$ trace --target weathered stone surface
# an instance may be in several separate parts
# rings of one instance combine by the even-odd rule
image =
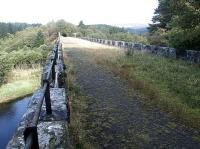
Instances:
[[[46,110],[45,101],[42,107],[42,109],[40,117],[40,121],[58,121],[67,120],[68,116],[67,118],[67,99],[66,95],[65,90],[64,88],[51,88],[51,92],[50,90],[51,96],[52,111],[52,115],[46,115]]]
[[[200,52],[199,51],[187,50],[186,51],[186,59],[191,62],[200,63]]]
[[[142,50],[142,44],[136,43],[134,45],[134,49],[138,50]]]
[[[176,58],[176,49],[167,47],[154,46],[156,47],[154,48],[153,52],[158,55],[167,57]]]
[[[43,104],[38,126],[37,125],[38,130],[38,134],[39,144],[40,148],[44,149],[49,148],[70,148],[69,141],[67,122],[67,99],[66,95],[65,90],[64,88],[51,88],[50,92],[51,96],[52,111],[52,115],[46,115],[45,108],[45,103]],[[24,145],[23,132],[25,128],[25,124],[30,120],[32,119],[39,99],[41,95],[41,90],[38,90],[30,99],[28,106],[27,111],[23,116],[23,117],[15,134],[8,144],[6,149],[19,149],[24,148]]]
[[[121,41],[107,40],[102,39],[88,38],[83,38],[81,39],[88,40],[94,42],[98,42],[104,44],[115,46],[122,48],[128,49],[127,50],[127,54],[129,55],[133,55],[135,49],[136,50],[141,51],[141,52],[145,53],[150,53],[161,56],[172,58],[180,58],[180,57],[184,60],[186,60],[195,63],[200,63],[200,53],[199,51],[189,50],[183,51],[187,53],[184,55],[179,55],[179,54],[175,48],[166,47],[162,47],[154,45],[146,45],[138,43],[134,43]]]
[[[131,55],[132,54],[134,53],[134,50],[138,50],[142,52],[152,53],[158,55],[167,57],[176,58],[176,49],[168,47],[163,47],[152,45],[146,45],[139,43],[128,42],[120,41],[108,40],[89,38],[83,38],[83,39],[95,42],[97,42],[105,44],[114,46],[118,46],[118,47],[127,49],[128,52],[127,53]],[[193,55],[198,55],[198,57],[200,57],[200,54],[192,53],[193,52],[188,52],[188,55],[189,59],[192,59],[192,61],[200,61],[200,58],[195,58],[196,56]]]
[[[66,148],[70,148],[70,145],[68,133],[68,128],[65,121],[55,121],[53,122],[39,122],[38,127],[38,133],[39,147],[42,149],[57,148],[61,148],[65,149]],[[7,147],[7,149],[20,149],[24,148],[24,143],[23,134],[24,128],[25,127],[21,126],[19,127],[18,127],[16,135],[12,139],[8,144]]]

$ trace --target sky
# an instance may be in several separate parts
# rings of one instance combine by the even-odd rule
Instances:
[[[158,0],[0,0],[0,22],[19,22],[36,23],[40,23],[45,24],[53,20],[55,21],[61,19],[63,19],[70,23],[77,24],[83,19],[84,24],[106,24],[119,26],[136,25],[148,25],[151,21],[155,9],[158,5]]]

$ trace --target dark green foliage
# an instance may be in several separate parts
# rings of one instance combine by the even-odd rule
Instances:
[[[8,73],[11,69],[11,67],[10,60],[9,60],[6,52],[1,52],[0,55],[0,71],[1,69],[0,74],[0,85],[3,84],[6,78],[5,78]]]
[[[115,27],[111,27],[109,30],[110,35],[111,34],[122,33],[128,33],[126,32],[128,31],[123,28]]]
[[[37,33],[34,43],[33,47],[34,45],[34,47],[38,47],[43,44],[44,44],[44,35],[40,29]]]
[[[176,2],[176,9],[174,9],[176,15],[174,16],[173,17],[170,23],[170,27],[172,28],[169,32],[169,41],[171,45],[177,48],[182,49],[191,49],[200,50],[200,2],[195,0],[188,1],[184,0],[180,1],[180,0]]]
[[[82,28],[86,28],[86,27],[82,20],[79,22],[79,23],[78,27]]]
[[[94,25],[85,25],[84,29],[79,27],[80,36],[85,37],[100,38],[104,39],[117,40],[122,40],[126,41],[135,42],[147,43],[147,39],[143,36],[136,35],[128,32],[126,29],[118,27],[102,24],[98,24]]]
[[[173,15],[172,3],[174,3],[174,0],[157,0],[159,1],[159,5],[157,9],[155,11],[155,16],[152,18],[153,24],[150,24],[149,30],[151,34],[152,33],[158,30],[159,28],[166,29],[166,30],[170,28],[168,28],[168,23],[169,23]]]
[[[56,31],[61,33],[61,35],[69,36],[73,36],[73,32],[74,34],[77,30],[75,25],[74,27],[74,25],[63,20],[58,20],[55,24]]]
[[[73,32],[74,34],[77,30],[76,31],[76,26],[72,24],[67,22],[64,20],[59,20],[56,22],[53,21],[48,23],[46,27],[48,35],[52,37],[54,40],[57,36],[57,33],[60,32],[61,34],[62,35],[66,37],[69,36],[73,36]]]
[[[21,68],[31,68],[35,66],[35,65],[42,64],[46,61],[48,54],[52,48],[52,37],[47,35],[48,30],[44,27],[32,27],[16,33],[15,35],[11,35],[11,34],[7,37],[3,39],[0,40],[0,71],[1,69],[0,76],[0,85],[6,81],[6,78],[8,73],[11,69],[20,67]]]
[[[166,45],[174,47],[181,50],[186,50],[190,49],[195,50],[200,50],[200,1],[194,0],[189,0],[191,1],[185,0],[159,0],[159,5],[155,12],[155,15],[152,20],[153,20],[153,24],[150,24],[149,30],[150,32],[150,43],[154,44],[157,43],[161,45]],[[155,41],[155,36],[160,40]]]
[[[14,51],[9,54],[10,58],[10,60],[12,63],[13,67],[21,67],[25,66],[32,67],[32,65],[37,64],[41,64],[41,63],[46,60],[44,60],[42,55],[42,51],[41,51],[37,49],[33,50],[29,50],[25,49],[27,50],[21,49],[23,50],[15,51]]]
[[[60,34],[65,37],[67,37],[67,34],[65,33]]]
[[[148,43],[147,39],[143,36],[139,36],[134,34],[125,33],[121,32],[117,33],[115,33],[108,36],[108,39],[117,40],[121,40],[129,42],[137,42],[147,44]]]
[[[190,50],[200,50],[200,25],[194,28],[188,29],[181,29],[177,27],[178,28],[173,28],[169,33],[169,41],[172,46],[181,50],[185,50],[183,49]]]
[[[6,23],[0,22],[0,38],[3,38],[7,36],[9,34],[7,33],[13,34],[17,32],[18,31],[20,31],[28,27],[35,26],[33,27],[40,26],[40,24],[34,24],[20,23]]]
[[[145,27],[141,27],[143,28],[126,28],[126,30],[130,33],[132,33],[138,35],[144,35],[148,33],[148,29]]]
[[[165,29],[159,28],[158,30],[157,28],[155,32],[154,30],[154,33],[149,36],[148,35],[148,40],[151,44],[155,45],[164,46],[169,46],[168,39],[168,34]]]
[[[94,25],[87,25],[87,28],[95,29],[100,31],[104,33],[111,33],[116,32],[114,33],[119,32],[128,32],[123,28],[117,27],[104,24],[98,24]]]

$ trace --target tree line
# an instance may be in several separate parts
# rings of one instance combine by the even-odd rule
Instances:
[[[33,26],[32,27],[40,26],[42,24],[35,24],[19,23],[8,23],[0,22],[0,38],[4,38],[5,37],[9,35],[7,34],[13,34],[17,32],[18,31],[24,30],[25,28]]]
[[[19,31],[14,34],[9,33],[9,34],[2,38],[0,38],[0,85],[6,83],[9,72],[13,69],[18,68],[25,69],[29,68],[33,68],[39,65],[43,65],[44,63],[47,59],[49,53],[53,47],[53,42],[56,38],[56,33],[49,35],[48,32],[48,28],[45,26],[42,26],[38,27],[29,27],[21,31]]]
[[[114,26],[107,25],[103,24],[91,25],[85,25],[83,21],[80,21],[78,25],[77,26],[67,22],[64,20],[59,20],[56,22],[51,22],[46,25],[54,30],[60,31],[63,36],[68,36],[85,37],[100,38],[114,40],[120,40],[144,43],[148,43],[147,39],[145,36],[141,36],[130,33],[126,29]]]
[[[55,22],[54,21],[50,22],[45,25],[41,25],[37,24],[36,25],[32,25],[21,23],[1,23],[0,26],[0,70],[1,68],[0,77],[0,85],[6,82],[8,74],[13,68],[17,68],[19,67],[23,69],[33,67],[38,64],[41,65],[46,61],[48,54],[52,48],[53,42],[56,38],[59,31],[64,36],[90,37],[99,38],[130,41],[146,42],[146,38],[136,35],[128,33],[125,29],[117,27],[106,25],[85,25],[82,20],[77,26],[67,22],[63,20],[59,20]]]

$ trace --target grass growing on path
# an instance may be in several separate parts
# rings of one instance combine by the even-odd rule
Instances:
[[[168,97],[161,94],[158,92],[161,90],[165,91],[163,87],[159,87],[154,81],[148,81],[145,74],[142,78],[138,78],[142,75],[137,75],[138,70],[133,70],[139,68],[143,71],[150,68],[147,68],[140,67],[140,63],[136,66],[138,59],[134,62],[132,57],[126,57],[123,50],[117,49],[106,49],[106,47],[98,48],[84,45],[86,47],[82,48],[79,44],[77,48],[80,49],[80,53],[77,53],[76,48],[76,43],[68,45],[69,55],[76,68],[76,72],[77,82],[68,82],[70,93],[71,117],[70,131],[75,143],[76,148],[97,148],[96,146],[101,145],[99,146],[115,145],[119,143],[120,141],[135,145],[141,142],[145,144],[149,144],[161,141],[164,135],[166,138],[172,144],[179,140],[183,140],[182,136],[193,137],[196,141],[199,138],[187,131],[187,128],[178,121],[174,120],[172,116],[165,116],[157,107],[155,112],[154,107],[157,106],[173,114],[178,118],[183,120],[188,123],[194,121],[193,126],[198,127],[198,108],[196,108],[186,102],[184,102],[170,92],[168,93]],[[124,79],[129,80],[122,83],[128,83],[135,89],[133,90],[125,84],[124,85],[132,92],[126,92],[121,86],[118,91],[114,88],[121,85],[109,83],[110,79],[106,77],[107,75],[121,82],[119,76]],[[154,56],[156,58],[150,61],[154,62],[152,67],[158,67],[159,70],[166,65],[163,61],[169,61],[169,65],[176,65],[177,61]],[[85,91],[88,93],[89,97],[85,97],[80,90],[80,89],[73,85],[79,83],[80,83],[81,87],[85,86]],[[118,131],[108,131],[116,124],[121,128],[124,128],[125,132],[121,133],[119,128]],[[193,65],[188,65],[187,63],[180,61],[181,65],[186,65],[187,68],[194,67]],[[153,108],[147,108],[141,103],[136,100],[140,100]],[[149,76],[150,80],[155,79],[153,73],[158,73],[153,68],[152,76]],[[145,63],[146,57],[141,58],[141,63]],[[126,107],[120,111],[116,103],[119,103],[119,107]],[[125,138],[121,138],[120,135],[129,134]],[[121,98],[118,93],[125,93]],[[108,71],[103,68],[102,66],[107,66]],[[114,75],[108,70],[112,70],[116,75]],[[137,96],[137,98],[133,98],[132,93]],[[137,59],[141,55],[134,55]],[[153,55],[146,55],[153,59]],[[102,86],[102,93],[98,85]],[[164,63],[160,66],[156,63]],[[112,92],[113,92],[118,94],[113,96]],[[194,110],[194,112],[190,114],[190,110]],[[101,74],[104,69],[106,73]],[[130,103],[140,103],[135,105]],[[72,77],[75,72],[72,71]],[[131,98],[125,98],[126,95]],[[101,108],[105,106],[106,104],[107,108]],[[132,141],[136,143],[130,143],[129,141]],[[68,62],[67,68],[70,67]],[[127,119],[129,123],[125,123]],[[113,141],[117,141],[118,143],[114,143]],[[107,94],[107,89],[110,90]],[[94,89],[96,85],[98,88]],[[129,131],[125,133],[126,129]],[[89,147],[87,146],[89,141]],[[96,66],[95,59],[97,63]],[[173,109],[174,107],[178,109]]]
[[[141,98],[146,105],[159,107],[164,110],[173,115],[177,118],[183,121],[190,126],[192,126],[200,129],[200,69],[198,65],[194,64],[190,64],[184,61],[165,58],[149,54],[140,53],[136,53],[132,56],[126,56],[124,50],[110,47],[106,49],[103,45],[101,49],[99,46],[101,45],[86,46],[87,44],[90,45],[90,41],[86,44],[84,40],[83,49],[84,51],[91,54],[91,57],[96,60],[97,63],[105,66],[116,74],[122,78],[127,80],[130,84],[139,94]],[[74,48],[75,45],[72,44]]]
[[[30,69],[15,69],[11,71],[8,77],[8,83],[5,84],[0,87],[0,103],[3,103],[10,102],[20,97],[23,97],[32,93],[38,88],[40,83],[41,69],[40,67],[36,67],[38,68]]]
[[[114,73],[129,81],[130,85],[136,90],[143,96],[143,101],[148,105],[157,106],[166,111],[167,111],[179,119],[182,120],[189,125],[195,127],[200,128],[200,69],[198,65],[194,64],[190,64],[184,61],[171,59],[166,58],[148,54],[136,53],[132,56],[128,56],[122,55],[116,59],[102,59],[98,57],[97,58],[98,63],[100,63],[110,67]]]
[[[86,135],[87,133],[85,129],[86,125],[85,118],[86,118],[87,112],[86,113],[88,99],[81,91],[80,89],[75,83],[74,69],[72,64],[71,64],[67,58],[66,53],[65,56],[65,62],[67,65],[67,80],[68,94],[70,106],[70,131],[71,141],[74,147],[74,148],[81,149],[92,149],[94,148],[90,141],[90,140],[87,139]]]

